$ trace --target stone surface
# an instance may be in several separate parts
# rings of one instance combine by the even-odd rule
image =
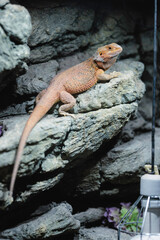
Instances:
[[[129,71],[124,71],[119,78],[113,79],[107,83],[99,83],[89,90],[77,96],[77,104],[73,110],[76,118],[68,117],[56,117],[52,115],[49,115],[42,119],[33,130],[29,137],[23,156],[18,174],[18,177],[31,176],[38,174],[36,173],[42,174],[42,179],[36,183],[31,181],[27,187],[15,200],[16,202],[26,201],[29,197],[38,193],[38,192],[45,191],[55,185],[63,177],[63,173],[73,165],[81,163],[81,159],[85,159],[90,155],[98,150],[104,141],[108,141],[118,134],[124,125],[129,119],[132,114],[137,110],[137,103],[142,97],[145,90],[144,84],[140,81],[139,76],[143,68],[139,68],[140,63],[138,62],[130,65],[127,63],[129,67]],[[20,116],[8,119],[4,119],[4,123],[7,127],[7,131],[5,133],[0,139],[0,151],[1,155],[0,168],[0,180],[4,182],[10,177],[10,170],[9,166],[13,165],[14,156],[23,127],[28,117],[26,116]],[[50,177],[43,179],[43,174],[48,174],[52,172],[55,173],[54,177]],[[135,69],[140,69],[138,75]],[[94,189],[98,188],[98,185],[94,185]],[[95,182],[98,180],[99,176],[98,174]],[[97,172],[97,166],[94,171]],[[121,67],[124,65],[121,62]],[[131,65],[133,70],[131,72]],[[58,171],[61,175],[56,172]]]
[[[122,54],[123,57],[138,57],[139,44],[135,40],[133,36],[135,25],[134,21],[130,21],[126,15],[122,14],[118,7],[110,12],[107,7],[104,9],[100,4],[98,11],[96,11],[98,5],[91,1],[87,4],[83,2],[76,2],[68,1],[64,3],[52,2],[49,5],[46,0],[46,3],[40,3],[37,9],[36,4],[25,4],[32,17],[33,30],[29,40],[29,46],[32,48],[31,53],[31,62],[33,63],[44,62],[60,56],[64,57],[72,54],[76,51],[81,52],[81,49],[88,47],[94,50],[98,47],[113,42],[121,43],[126,50]],[[136,20],[139,16],[137,10],[134,14]]]
[[[50,8],[38,9],[33,8],[29,9],[32,19],[33,25],[33,31],[31,37],[30,35],[29,44],[32,48],[31,55],[31,62],[42,62],[47,61],[54,57],[60,55],[64,56],[82,47],[87,46],[88,42],[88,37],[87,39],[88,32],[91,28],[94,20],[94,11],[91,9],[83,8],[83,12],[76,4],[70,6],[54,7],[50,6]],[[61,44],[58,43],[61,42]]]
[[[31,32],[31,27],[32,29],[30,15],[29,16],[28,12],[23,6],[11,4],[7,4],[5,7],[5,9],[0,10],[0,24],[1,26],[10,38],[14,42],[21,44],[27,43],[28,38]]]
[[[150,133],[142,134],[141,139],[136,135],[151,130],[151,102],[153,70],[152,65],[152,44],[153,36],[151,30],[153,26],[152,11],[146,11],[149,3],[145,2],[145,10],[143,6],[143,1],[134,0],[129,3],[125,2],[122,9],[121,1],[106,1],[101,2],[93,1],[74,1],[70,0],[50,1],[30,1],[18,0],[20,4],[31,5],[28,9],[32,16],[33,28],[33,33],[30,38],[29,43],[31,47],[31,60],[28,64],[38,63],[34,65],[30,65],[28,73],[11,82],[13,72],[18,75],[27,70],[27,65],[23,62],[28,59],[29,49],[26,44],[29,32],[26,23],[27,16],[20,16],[19,9],[25,14],[25,8],[10,5],[8,0],[0,0],[0,18],[2,24],[0,28],[0,85],[2,90],[7,86],[11,91],[2,92],[0,101],[3,105],[12,95],[16,97],[5,105],[9,108],[3,110],[0,116],[6,116],[16,114],[23,114],[33,107],[34,102],[30,97],[45,87],[56,72],[64,70],[90,57],[97,47],[112,42],[118,42],[124,49],[121,58],[130,58],[143,61],[146,65],[143,79],[146,84],[146,96],[139,105],[141,116],[135,119],[135,110],[144,90],[138,91],[142,86],[138,80],[143,70],[143,65],[126,61],[115,65],[110,71],[115,70],[123,72],[123,76],[106,86],[102,84],[96,86],[83,97],[83,93],[77,97],[77,104],[72,112],[76,114],[79,119],[74,120],[69,118],[57,118],[57,111],[59,104],[55,106],[53,115],[45,118],[37,125],[28,142],[21,164],[15,190],[15,205],[10,208],[18,213],[16,206],[22,205],[23,215],[27,212],[26,205],[34,206],[34,201],[40,200],[48,194],[51,202],[55,196],[50,194],[53,187],[64,181],[60,186],[63,198],[66,191],[72,200],[76,197],[76,208],[82,207],[84,203],[78,199],[86,198],[88,204],[105,199],[105,205],[109,198],[118,200],[123,196],[133,195],[139,187],[137,183],[143,171],[144,162],[150,162]],[[3,137],[0,141],[1,146],[0,175],[0,206],[4,204],[5,208],[11,204],[12,199],[8,198],[7,192],[10,176],[15,151],[19,137],[28,116],[9,119],[2,119],[3,123],[7,125],[3,132]],[[19,229],[15,228],[10,233],[6,231],[1,239],[37,238],[42,239],[45,235],[37,235],[45,228],[38,228],[38,221],[44,221],[48,232],[55,226],[51,218],[56,214],[50,216],[42,209],[33,214],[34,218],[40,216],[39,220],[27,222],[31,236],[25,232],[26,226],[21,223]],[[98,228],[82,228],[74,239],[96,239],[117,239],[116,231],[100,227]],[[82,225],[94,224],[99,215],[96,210],[79,213],[78,217]],[[133,121],[128,122],[121,134],[110,140],[131,116]],[[61,232],[61,223],[57,230],[61,240],[74,238],[73,236],[67,236]],[[159,156],[159,150],[157,146],[159,141],[159,130],[157,130],[156,147],[156,156]],[[17,20],[13,21],[12,9]],[[102,145],[107,139],[109,143],[103,147]],[[112,144],[118,141],[114,151]],[[160,30],[157,37],[160,44]],[[76,189],[72,189],[71,179]],[[63,218],[63,211],[60,211],[61,215],[59,219]],[[103,95],[102,99],[97,98],[99,94]],[[55,239],[55,235],[51,233],[50,237]],[[41,216],[47,216],[46,222]],[[135,79],[127,80],[132,75]],[[100,146],[100,151],[93,152]],[[103,158],[99,158],[103,151]],[[47,210],[51,213],[52,207]],[[160,160],[156,159],[158,166]],[[100,106],[103,111],[98,111]],[[72,169],[73,165],[78,170]],[[109,119],[108,115],[113,116]],[[122,240],[126,239],[123,235]],[[52,62],[54,57],[56,61]],[[41,66],[40,62],[44,62]],[[50,222],[53,226],[49,226]]]
[[[9,3],[9,0],[1,0],[0,3],[0,8],[5,6],[5,5]]]
[[[93,161],[92,156],[90,160],[86,162],[84,166],[82,166],[81,170],[76,172],[76,175],[78,179],[80,179],[76,185],[74,194],[73,195],[74,197],[81,196],[85,196],[89,194],[99,192],[99,191],[101,187],[101,179],[100,168],[101,170],[100,162],[96,163]]]
[[[57,72],[58,66],[58,65],[57,61],[53,60],[51,60],[46,63],[36,64],[29,66],[27,73],[17,78],[17,90],[16,92],[21,95],[37,94],[42,90],[48,87],[50,81],[53,79]]]
[[[80,221],[82,227],[82,225],[88,226],[86,225],[90,224],[96,224],[96,222],[102,222],[102,219],[104,215],[105,209],[103,208],[89,208],[87,211],[78,213],[76,214],[74,214],[74,218]]]
[[[108,152],[106,158],[105,156],[102,160],[102,169],[101,167],[103,181],[114,184],[114,186],[120,184],[127,184],[137,182],[139,181],[139,177],[142,173],[144,169],[144,165],[150,163],[151,161],[151,133],[149,132],[150,133],[145,133],[135,137],[134,139],[128,142],[116,147]],[[158,166],[160,165],[159,154],[160,154],[160,150],[158,144],[155,147],[156,152],[155,155],[155,161]],[[156,129],[156,140],[155,138],[156,143],[158,143],[160,138],[160,129]]]
[[[117,231],[112,229],[106,228],[108,227],[95,227],[93,228],[82,228],[80,229],[78,234],[74,237],[74,240],[117,240]],[[130,236],[126,234],[121,234],[122,240],[130,240]]]
[[[33,239],[33,235],[35,239],[44,239],[53,238],[59,236],[63,234],[65,235],[68,232],[74,232],[79,229],[80,225],[80,222],[74,218],[69,210],[67,205],[64,203],[62,203],[55,207],[54,207],[46,213],[45,213],[40,216],[33,219],[31,219],[26,222],[21,224],[16,227],[6,230],[0,233],[0,239],[20,240],[27,239]]]
[[[12,71],[12,74],[15,70],[17,75],[23,70],[26,70],[26,64],[24,63],[29,57],[30,50],[26,43],[31,32],[31,21],[30,16],[28,12],[24,7],[7,3],[7,1],[2,1],[3,6],[4,7],[0,6],[0,47],[1,45],[0,54],[0,78],[1,90],[5,87],[6,87],[8,83],[10,80],[5,77]]]
[[[137,127],[141,127],[141,123],[143,126],[144,120],[140,119],[136,122],[131,121],[127,123],[130,127],[134,134],[134,138],[127,142],[122,142],[121,137],[120,138],[117,145],[109,151],[107,151],[107,146],[105,146],[103,157],[97,156],[98,160],[94,163],[93,155],[89,160],[93,162],[86,162],[84,168],[79,167],[76,173],[72,175],[72,179],[76,179],[75,174],[79,180],[72,194],[73,197],[82,196],[89,196],[90,193],[95,193],[98,199],[99,193],[102,198],[109,199],[107,198],[111,197],[117,200],[121,195],[122,199],[134,198],[135,194],[139,194],[139,182],[140,178],[144,173],[144,165],[151,163],[151,132],[147,132],[140,135],[137,135],[136,131]],[[158,157],[160,153],[160,150],[158,144],[160,140],[160,130],[158,127],[156,130],[156,150],[155,154],[156,158],[155,161],[158,166],[160,166],[160,161]],[[144,125],[142,128],[145,131]],[[146,130],[149,131],[149,129]]]
[[[126,142],[134,138],[137,132],[139,132],[143,130],[145,132],[146,128],[146,124],[147,126],[148,122],[146,122],[144,118],[138,113],[137,116],[138,114],[138,116],[134,118],[126,124],[121,133],[121,140],[124,142]],[[150,128],[149,130],[151,130]]]

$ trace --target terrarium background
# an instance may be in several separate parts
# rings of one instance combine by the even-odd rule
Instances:
[[[33,28],[30,36],[28,42],[31,52],[29,61],[27,59],[28,71],[25,75],[19,76],[24,73],[27,66],[24,64],[20,64],[10,71],[1,74],[2,90],[0,96],[0,118],[27,113],[34,105],[34,99],[38,92],[46,87],[53,76],[59,72],[72,66],[90,57],[97,47],[113,42],[120,44],[124,49],[119,60],[127,59],[140,61],[145,64],[145,68],[142,78],[146,85],[146,92],[139,106],[139,110],[136,116],[125,126],[120,134],[107,145],[102,145],[100,149],[90,157],[92,161],[76,166],[67,174],[64,181],[52,192],[48,192],[40,198],[35,196],[30,203],[23,206],[28,215],[39,205],[50,203],[50,197],[53,201],[61,201],[66,200],[71,203],[75,211],[85,210],[89,207],[107,206],[119,203],[121,200],[134,201],[139,193],[139,177],[143,172],[143,164],[139,166],[138,158],[148,158],[148,150],[150,146],[151,116],[152,77],[153,73],[153,1],[124,1],[109,1],[63,1],[11,1],[11,3],[16,3],[26,7],[31,16]],[[99,170],[103,171],[103,159],[107,159],[113,163],[118,157],[122,162],[129,158],[132,165],[125,165],[124,168],[119,168],[117,173],[117,166],[111,163],[110,168],[111,174],[103,184],[100,180],[103,175],[99,174]],[[25,218],[20,212],[15,212],[13,207],[12,212],[12,221],[8,224],[7,220],[8,215],[5,213],[3,219],[2,228],[8,227],[15,219],[19,222]],[[157,127],[160,127],[159,116],[160,112],[159,101],[159,58],[158,59],[157,106]],[[27,183],[28,179],[26,178],[22,181],[17,182],[17,190],[23,188],[23,183]],[[158,20],[158,56],[159,56],[160,34],[160,25]],[[0,170],[1,178],[5,177],[5,171]],[[159,141],[160,135],[159,130],[157,130],[157,142]],[[20,44],[15,37],[14,43],[18,45]],[[159,153],[159,145],[155,149]],[[3,74],[5,75],[5,82],[3,79]],[[54,194],[54,198],[51,198],[51,194]]]

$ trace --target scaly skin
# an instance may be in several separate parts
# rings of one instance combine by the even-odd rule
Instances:
[[[26,124],[21,137],[18,148],[11,179],[10,188],[10,196],[12,196],[16,177],[23,151],[25,145],[28,137],[30,133],[33,128],[37,123],[48,111],[56,102],[60,101],[65,104],[59,108],[59,115],[72,115],[65,111],[69,111],[76,103],[76,101],[72,94],[83,92],[87,90],[97,83],[99,80],[103,81],[107,81],[118,76],[121,73],[114,72],[109,74],[105,74],[104,71],[111,67],[115,63],[118,56],[121,53],[122,49],[117,43],[111,43],[113,44],[106,45],[98,49],[94,56],[83,62],[55,76],[51,82],[48,88],[39,93],[36,99],[37,104],[29,118]]]

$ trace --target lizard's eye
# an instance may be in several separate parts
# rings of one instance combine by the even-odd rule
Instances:
[[[102,51],[101,53],[98,54],[102,55]]]
[[[109,50],[113,49],[110,47],[109,47],[108,46]]]

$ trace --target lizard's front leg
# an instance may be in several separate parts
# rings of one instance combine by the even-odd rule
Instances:
[[[98,69],[100,70],[97,70],[96,75],[97,79],[99,80],[97,81],[109,81],[110,79],[118,77],[118,76],[122,74],[119,72],[117,72],[115,71],[109,74],[106,74],[102,69]]]
[[[60,94],[60,100],[63,104],[64,102],[64,105],[60,106],[59,110],[59,114],[65,116],[72,116],[74,119],[74,115],[67,112],[65,111],[69,111],[76,103],[76,100],[71,94],[66,91],[61,91]]]

